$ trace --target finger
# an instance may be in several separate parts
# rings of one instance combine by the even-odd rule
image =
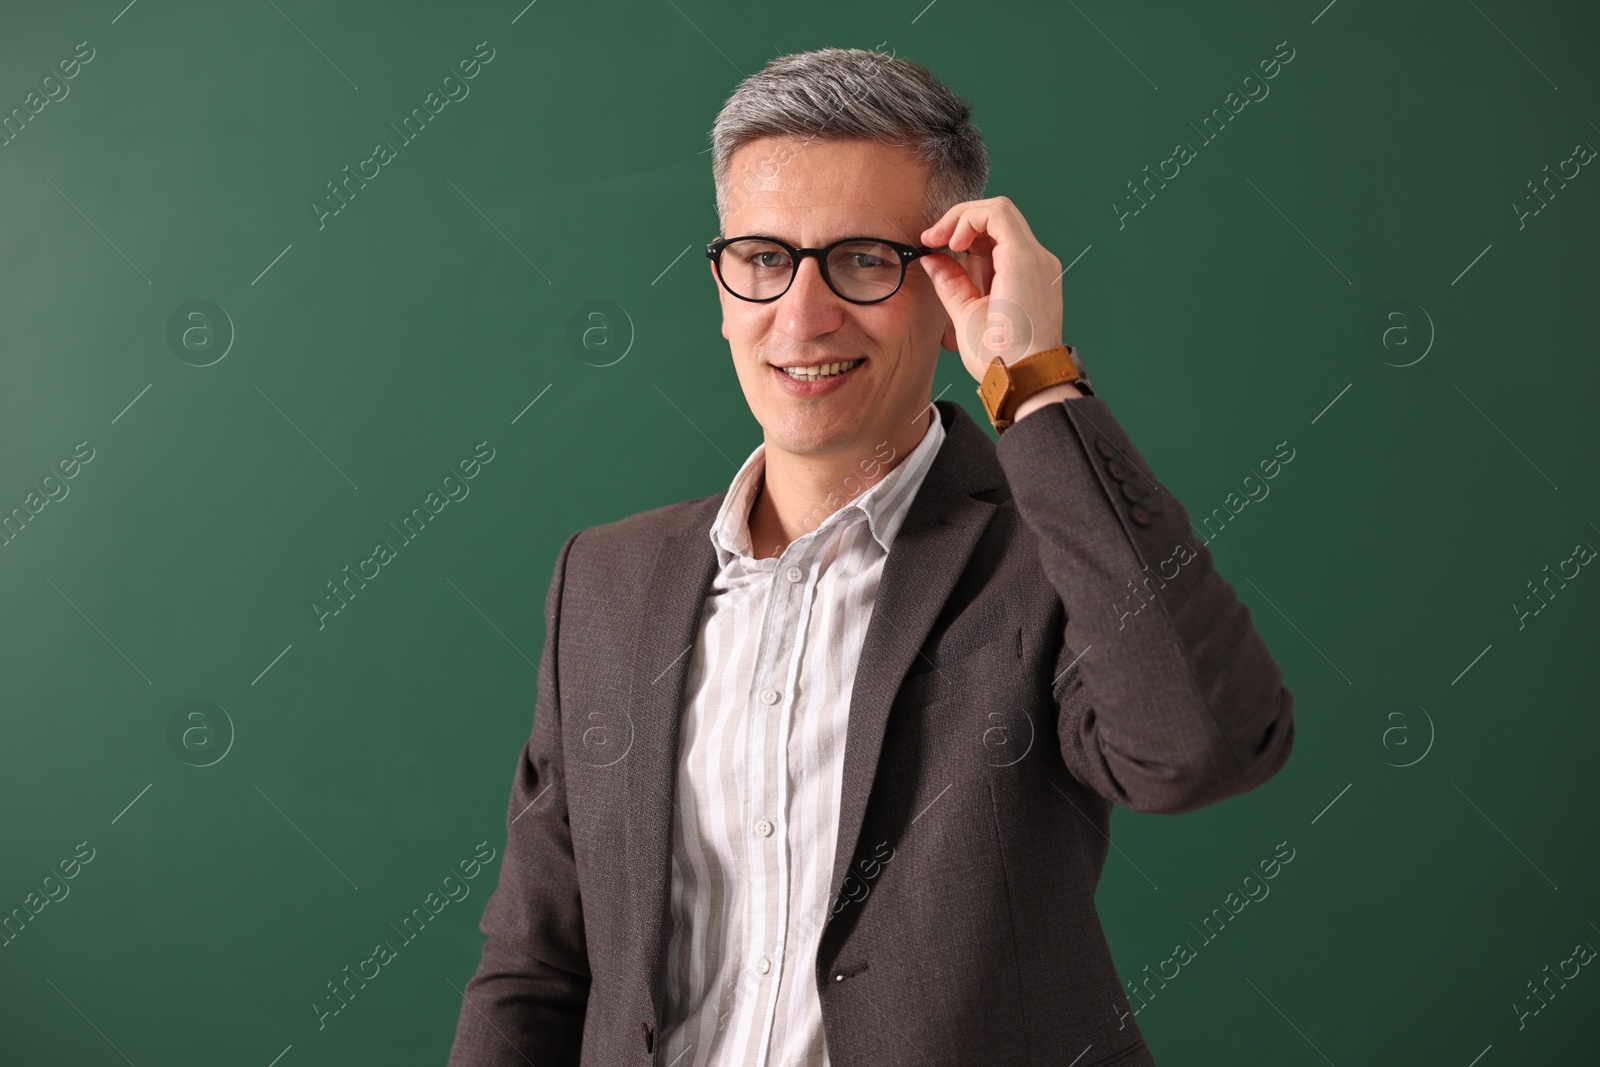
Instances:
[[[952,249],[965,250],[979,254],[986,254],[992,251],[994,242],[988,235],[985,228],[987,220],[969,213],[961,216],[957,219],[948,244]]]
[[[994,278],[996,273],[993,259],[988,256],[970,256],[968,260],[968,270],[974,281],[977,289],[982,295],[987,295],[992,291]]]
[[[988,238],[980,235],[978,239],[968,248],[960,262],[971,279],[980,295],[987,295],[991,290],[996,270],[991,243]]]
[[[949,247],[949,240],[961,219],[992,204],[993,200],[974,200],[959,202],[952,206],[931,226],[923,234],[925,244]]]
[[[941,217],[923,231],[919,238],[924,245],[935,247],[946,247],[949,235],[953,228],[954,221],[973,201],[963,201],[951,206]]]
[[[964,267],[942,252],[920,257],[918,261],[931,279],[937,295],[953,322],[961,322],[964,310],[974,299],[979,299],[982,295]]]
[[[981,227],[984,223],[980,220],[975,220],[970,216],[963,216],[957,223],[948,247],[958,250],[965,250],[978,255],[992,255],[997,243]]]
[[[926,243],[961,250],[978,243],[981,236],[988,239],[996,249],[1004,248],[1009,252],[1020,253],[1031,247],[1039,247],[1037,241],[1020,212],[1008,198],[1001,197],[990,200],[965,202],[957,205],[923,235]]]

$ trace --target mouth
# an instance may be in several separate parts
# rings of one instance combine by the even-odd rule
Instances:
[[[795,381],[804,382],[812,382],[842,377],[848,374],[865,361],[863,358],[808,366],[797,366],[786,368],[774,367],[776,371]]]

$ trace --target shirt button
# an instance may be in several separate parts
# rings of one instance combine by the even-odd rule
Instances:
[[[765,689],[760,695],[761,700],[766,704],[771,705],[776,703],[779,699],[779,695],[775,690],[769,689]]]
[[[771,969],[771,962],[769,958],[763,957],[758,962],[757,966],[759,971],[763,974],[769,973]]]
[[[754,826],[755,832],[762,837],[770,836],[773,831],[773,826],[768,820],[762,819],[756,822]]]
[[[790,566],[786,572],[786,576],[790,582],[797,583],[801,581],[804,576],[803,572],[798,566]]]

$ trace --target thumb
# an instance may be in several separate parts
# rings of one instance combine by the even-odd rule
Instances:
[[[953,322],[960,320],[962,310],[972,301],[981,295],[965,268],[944,253],[933,253],[919,257],[918,261],[931,279],[936,292]]]

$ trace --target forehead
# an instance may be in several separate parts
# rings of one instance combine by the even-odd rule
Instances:
[[[729,235],[759,231],[800,243],[821,243],[841,236],[874,235],[914,243],[921,229],[926,168],[909,149],[865,140],[824,141],[787,137],[763,137],[744,144],[730,157],[725,224]]]

